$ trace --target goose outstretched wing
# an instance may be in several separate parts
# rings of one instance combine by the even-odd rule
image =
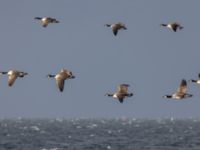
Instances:
[[[11,86],[12,86],[17,78],[17,77],[14,73],[13,75],[9,75],[8,78],[8,85]]]
[[[185,79],[183,79],[180,84],[179,88],[177,90],[177,94],[181,94],[179,95],[184,94],[187,92],[187,83]]]
[[[61,92],[63,92],[64,88],[64,86],[65,80],[60,78],[56,79],[56,82],[58,87]]]

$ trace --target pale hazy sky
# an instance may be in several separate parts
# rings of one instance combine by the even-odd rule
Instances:
[[[196,78],[200,70],[200,29],[199,31],[200,22],[199,13],[200,0],[170,0],[166,1],[162,0],[68,0],[15,0],[2,0],[0,3],[0,19],[1,24],[0,31],[0,42],[0,71],[6,71],[10,69],[15,69],[27,72],[30,74],[22,79],[17,79],[13,87],[11,88],[7,86],[7,77],[0,76],[0,117],[37,117],[41,118],[48,117],[62,117],[66,118],[77,117],[102,117],[100,118],[112,117],[158,118],[163,117],[200,117],[200,86],[195,84],[188,84],[188,92],[193,94],[195,97],[179,101],[167,100],[162,98],[163,95],[173,93],[177,88],[183,78],[187,79]],[[63,93],[59,92],[56,86],[55,80],[51,80],[45,77],[48,73],[57,73],[62,67],[70,70],[75,74],[76,78],[65,82],[65,88]],[[117,100],[104,96],[105,93],[116,91],[116,86],[121,83],[127,83],[131,85],[130,90],[136,95],[127,99],[121,105]],[[125,23],[128,29],[127,31],[119,31],[118,37],[114,37],[110,29],[103,26],[106,23],[114,23],[119,21]],[[50,24],[47,28],[43,28],[40,24],[34,17],[42,17],[47,16],[57,18],[61,22],[58,24]],[[160,23],[167,23],[177,21],[183,25],[184,29],[176,33],[164,28],[160,27]]]

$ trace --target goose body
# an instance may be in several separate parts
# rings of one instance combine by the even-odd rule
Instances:
[[[175,23],[161,24],[161,26],[162,26],[170,29],[174,31],[175,32],[176,32],[178,28],[179,30],[183,29],[183,25],[182,27],[179,23],[173,22]]]
[[[194,80],[195,79],[191,79],[190,82],[194,82],[195,83],[200,84],[200,74],[199,72],[198,79]]]
[[[15,80],[19,77],[22,78],[26,75],[28,74],[28,73],[20,71],[15,70],[11,70],[7,72],[0,72],[2,74],[7,74],[8,76],[8,86],[10,86],[10,87],[14,84]]]
[[[60,92],[63,92],[64,88],[64,86],[65,80],[70,79],[76,78],[75,77],[72,73],[71,71],[65,69],[61,69],[61,70],[58,74],[54,75],[48,74],[47,77],[51,78],[55,78],[58,88],[59,88]]]
[[[118,86],[117,92],[113,93],[107,93],[106,96],[112,97],[119,100],[120,103],[123,103],[124,98],[133,96],[133,93],[128,93],[128,89],[129,85],[127,84],[122,84]]]
[[[125,25],[125,24],[118,22],[120,23],[110,24],[106,24],[105,26],[112,28],[112,31],[115,36],[117,35],[118,31],[119,30],[123,29],[126,30],[127,29]]]
[[[180,85],[177,90],[176,92],[171,95],[166,95],[162,97],[166,98],[177,99],[178,100],[191,97],[194,96],[192,94],[188,94],[187,91],[187,83],[185,79],[183,79],[180,84]]]
[[[49,23],[59,23],[59,21],[54,18],[48,17],[42,17],[44,18],[39,17],[35,17],[35,19],[40,20],[43,27],[47,27]]]

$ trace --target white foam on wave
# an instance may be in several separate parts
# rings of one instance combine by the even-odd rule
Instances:
[[[72,138],[71,134],[70,136],[69,134],[68,138]]]
[[[63,122],[63,119],[59,118],[54,119],[58,122]]]
[[[39,127],[37,126],[31,126],[30,128],[35,131],[40,131]]]
[[[90,134],[90,137],[94,137],[95,135],[94,134]]]
[[[174,122],[174,118],[172,116],[170,119],[171,122]]]
[[[96,124],[91,124],[93,125],[89,125],[86,127],[92,129],[98,127],[98,125]]]
[[[111,149],[111,146],[109,145],[105,148],[110,149]]]
[[[43,148],[40,150],[59,150],[61,149],[54,147],[56,148],[45,149],[47,148]]]
[[[51,148],[48,150],[59,150],[59,148]]]
[[[101,120],[102,125],[103,124],[106,124],[105,120]]]
[[[112,134],[112,131],[110,130],[106,131],[109,133],[107,134]]]
[[[81,129],[83,127],[79,126],[76,126],[77,129]]]

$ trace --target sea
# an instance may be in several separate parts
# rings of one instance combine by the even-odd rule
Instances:
[[[104,119],[79,119],[75,118],[71,119],[63,119],[59,118],[53,119],[33,119],[14,118],[10,119],[0,119],[0,150],[200,150],[200,119],[176,119],[172,118],[160,119],[144,119],[126,118]]]

